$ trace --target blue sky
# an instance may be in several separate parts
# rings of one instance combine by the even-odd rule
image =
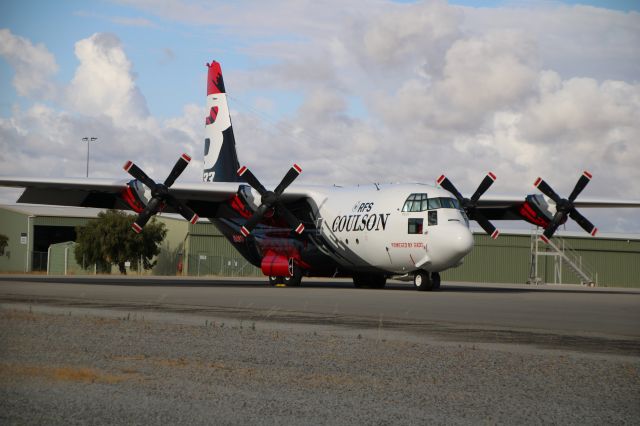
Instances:
[[[195,158],[184,179],[198,180],[201,159],[206,62],[215,59],[222,63],[241,160],[253,165],[259,175],[276,182],[293,160],[305,164],[304,183],[351,183],[391,181],[431,181],[445,171],[467,192],[473,192],[479,178],[491,169],[498,174],[497,194],[530,194],[532,181],[540,174],[568,192],[585,168],[595,174],[587,196],[640,199],[640,109],[633,99],[640,94],[640,1],[531,1],[521,0],[463,1],[324,0],[215,2],[200,0],[28,1],[0,1],[0,35],[22,48],[0,46],[0,162],[3,174],[76,177],[84,173],[84,149],[78,150],[78,139],[89,134],[101,137],[95,148],[95,177],[121,177],[121,164],[132,158],[159,175],[184,150]],[[610,229],[640,230],[640,224],[630,212],[614,220],[603,217]],[[37,63],[49,55],[60,69],[52,76],[43,69],[41,80],[23,65]],[[15,77],[38,80],[19,96]],[[93,80],[90,73],[107,64],[107,73]],[[81,56],[75,52],[77,45],[86,50]]]
[[[251,38],[240,40],[225,33],[221,28],[214,25],[195,25],[167,19],[118,2],[101,0],[89,2],[78,0],[68,0],[57,2],[42,0],[8,0],[0,3],[0,28],[10,28],[14,34],[28,38],[34,43],[43,43],[53,53],[60,68],[55,77],[59,82],[68,82],[72,78],[78,63],[73,50],[74,43],[97,32],[108,32],[116,34],[121,40],[138,76],[137,83],[146,98],[150,112],[160,117],[167,117],[177,114],[182,106],[190,102],[198,102],[202,94],[202,77],[205,71],[204,62],[214,58],[222,62],[225,70],[233,71],[252,69],[260,60],[243,54],[243,48],[252,42]],[[503,0],[474,1],[459,0],[448,3],[463,6],[493,8],[503,6],[523,7],[527,5],[555,4],[559,3],[573,5],[580,4],[626,11],[640,11],[640,2],[635,0],[616,0],[610,1],[582,0],[549,1]],[[17,101],[24,104],[24,100],[18,99],[11,84],[12,69],[6,61],[0,59],[0,91],[3,95],[0,101],[0,115],[9,116],[12,103]],[[300,105],[300,96],[293,93],[280,93],[282,113],[289,113]],[[350,111],[357,116],[363,113],[361,101],[355,98],[350,101]],[[235,93],[237,97],[251,102],[252,94]],[[403,3],[415,3],[415,1],[399,1]],[[210,12],[215,15],[215,8]]]

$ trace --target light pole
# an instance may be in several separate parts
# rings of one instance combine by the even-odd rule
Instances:
[[[82,140],[87,143],[87,158],[86,175],[87,179],[89,175],[89,162],[90,142],[95,142],[99,138],[95,137],[90,137],[92,138],[87,137],[83,137]]]

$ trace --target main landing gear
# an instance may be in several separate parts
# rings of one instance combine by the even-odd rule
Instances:
[[[293,276],[269,276],[269,284],[272,286],[277,286],[296,287],[300,286],[303,275],[303,271],[299,266],[294,264],[293,267]]]
[[[355,288],[364,288],[381,289],[385,287],[386,283],[386,276],[378,274],[373,274],[359,273],[353,275],[353,280]]]
[[[414,286],[416,290],[421,291],[431,291],[439,289],[441,281],[440,274],[437,272],[419,271],[414,274]]]

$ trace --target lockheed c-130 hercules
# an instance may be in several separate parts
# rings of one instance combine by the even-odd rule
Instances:
[[[437,179],[437,186],[422,184],[378,184],[351,186],[290,186],[303,170],[295,163],[273,190],[267,189],[247,167],[239,165],[224,83],[219,62],[208,63],[207,98],[207,114],[205,121],[203,183],[174,183],[192,159],[183,153],[164,182],[155,182],[130,160],[123,167],[134,180],[0,178],[0,185],[26,188],[17,202],[132,210],[138,213],[132,229],[139,233],[151,217],[160,211],[178,213],[194,224],[201,216],[211,221],[249,262],[261,268],[271,284],[299,285],[303,276],[330,277],[352,277],[356,287],[382,288],[390,277],[413,280],[416,290],[431,290],[439,288],[441,271],[460,265],[475,243],[468,222],[474,219],[491,238],[498,238],[499,232],[489,220],[523,220],[546,229],[541,237],[547,242],[568,217],[574,220],[587,232],[594,236],[598,229],[578,211],[577,207],[640,207],[639,201],[576,200],[592,177],[587,171],[582,174],[568,198],[562,198],[540,177],[534,184],[547,198],[540,194],[517,197],[482,197],[497,178],[492,172],[487,174],[471,197],[465,198],[444,174]]]

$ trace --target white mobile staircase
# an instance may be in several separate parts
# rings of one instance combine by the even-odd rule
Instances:
[[[535,228],[531,235],[531,260],[528,284],[542,284],[545,282],[539,277],[538,270],[538,256],[552,256],[554,268],[554,284],[563,284],[562,274],[563,264],[570,269],[580,280],[581,285],[598,286],[598,276],[596,272],[582,260],[582,256],[577,253],[573,248],[571,248],[567,241],[556,235],[550,240],[548,244],[540,243],[540,236],[542,232],[539,228]],[[540,250],[540,244],[546,245],[547,250]]]

